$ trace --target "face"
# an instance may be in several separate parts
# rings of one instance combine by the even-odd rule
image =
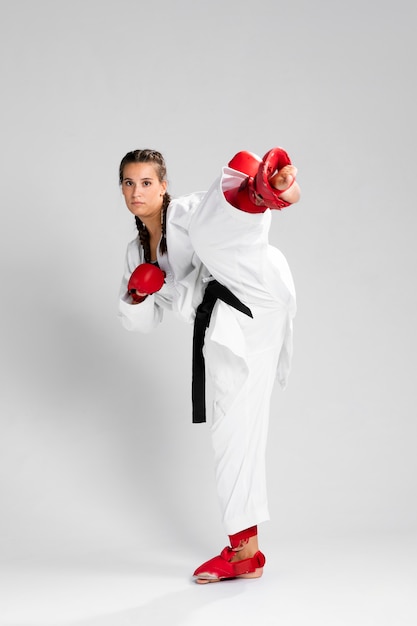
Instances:
[[[157,217],[159,220],[163,199],[167,185],[166,181],[159,182],[156,166],[151,163],[127,163],[123,169],[122,192],[124,196],[127,207],[132,214],[142,219]]]

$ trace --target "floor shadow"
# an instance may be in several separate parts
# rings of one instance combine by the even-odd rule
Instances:
[[[229,581],[223,584],[223,592],[219,593],[219,588],[216,584],[217,593],[213,593],[213,589],[201,588],[192,582],[192,588],[161,596],[142,606],[117,613],[99,616],[65,625],[66,626],[156,626],[180,626],[184,624],[192,623],[196,626],[198,625],[198,615],[207,605],[220,601],[226,594],[229,598],[243,593],[243,586],[237,581]]]
[[[244,592],[246,581],[238,580],[225,581],[219,585],[198,585],[191,580],[189,588],[175,592],[163,594],[140,606],[116,612],[98,614],[85,618],[70,621],[62,620],[55,622],[53,626],[167,626],[181,626],[185,624],[192,624],[196,626],[201,623],[202,615],[205,607],[226,599],[230,600]],[[13,622],[13,626],[46,626],[45,622],[31,621],[29,622]],[[1,624],[1,626],[12,626],[12,624]]]

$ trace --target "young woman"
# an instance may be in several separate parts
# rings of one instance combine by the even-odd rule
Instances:
[[[266,488],[265,455],[271,393],[275,377],[285,388],[292,354],[292,320],[295,314],[295,292],[289,267],[283,255],[267,241],[272,209],[280,209],[299,200],[300,190],[295,178],[297,172],[283,148],[273,148],[262,159],[248,152],[239,152],[223,169],[209,191],[171,199],[167,191],[166,166],[161,153],[151,150],[136,150],[126,154],[120,164],[120,184],[127,207],[134,216],[139,236],[128,245],[119,303],[119,314],[125,329],[149,333],[162,320],[164,308],[170,310],[194,326],[192,395],[194,422],[205,422],[204,386],[206,370],[211,379],[213,391],[213,404],[210,424],[214,454],[216,482],[225,531],[229,536],[230,546],[195,570],[194,577],[198,583],[214,582],[235,577],[258,577],[262,575],[265,558],[258,548],[257,525],[269,519]]]

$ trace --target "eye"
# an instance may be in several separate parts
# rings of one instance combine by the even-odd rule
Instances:
[[[146,186],[150,186],[152,184],[151,181],[147,180],[145,180],[144,182],[143,180],[143,185]]]
[[[124,180],[126,181],[123,181],[123,184],[128,187],[132,186],[133,182],[132,184],[132,181],[128,180]]]

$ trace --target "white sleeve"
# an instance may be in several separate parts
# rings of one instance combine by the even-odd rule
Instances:
[[[130,331],[138,331],[144,333],[149,333],[162,321],[163,315],[163,309],[156,302],[155,295],[149,295],[142,303],[136,304],[131,304],[131,299],[127,289],[129,278],[136,267],[143,262],[137,240],[137,239],[129,243],[126,254],[125,263],[125,269],[120,289],[119,300],[118,315],[124,328]]]

